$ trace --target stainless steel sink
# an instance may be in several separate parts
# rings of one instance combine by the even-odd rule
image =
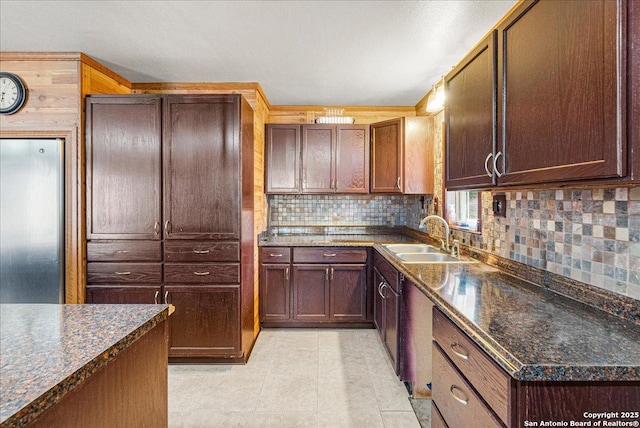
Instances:
[[[389,245],[384,245],[386,248],[396,254],[401,253],[438,253],[438,249],[430,245],[424,244],[387,244]]]

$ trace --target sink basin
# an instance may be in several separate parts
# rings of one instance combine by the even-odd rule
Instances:
[[[439,253],[419,253],[413,252],[411,253],[396,253],[397,257],[405,263],[472,263],[476,261],[474,260],[462,259],[445,254]]]
[[[397,254],[400,253],[438,253],[438,249],[432,246],[425,244],[390,244],[385,246],[387,249]]]

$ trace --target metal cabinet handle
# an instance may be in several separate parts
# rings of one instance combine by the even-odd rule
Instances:
[[[196,275],[199,276],[206,276],[210,274],[210,272],[208,271],[200,272],[194,271],[196,272],[192,272]]]
[[[324,253],[323,256],[326,257],[335,257],[336,255],[336,253]]]
[[[289,280],[289,268],[285,268],[285,278],[288,282]]]
[[[154,224],[154,231],[156,235],[159,235],[160,231],[160,223],[161,222],[157,221]]]
[[[331,271],[331,281],[333,281],[334,277],[334,269],[332,266]]]
[[[401,189],[401,179],[400,175],[397,179],[396,187],[399,189]]]
[[[270,252],[269,257],[281,257],[284,255],[277,253],[271,253]]]
[[[454,393],[454,389],[455,390],[462,392],[463,392],[461,389],[454,385],[451,385],[450,390],[451,395],[459,402],[463,404],[464,405],[468,405],[468,398],[465,397],[465,399],[459,397]]]
[[[326,268],[325,271],[325,280],[328,281],[329,279],[329,268]]]
[[[502,156],[502,152],[498,152],[495,156],[493,162],[493,168],[497,176],[500,177],[504,174],[502,173],[500,173],[497,166],[497,162],[499,157]]]
[[[170,233],[170,222],[168,219],[166,222],[165,220],[164,229],[166,234],[169,235]]]
[[[464,360],[468,360],[469,356],[469,354],[461,344],[456,342],[454,342],[450,344],[451,349],[454,354]],[[465,353],[458,352],[454,349],[458,348],[460,349]]]
[[[388,286],[386,282],[383,282],[381,289],[380,288],[382,298],[385,299],[386,299],[386,294],[385,290]]]
[[[385,297],[382,294],[381,289],[384,284],[384,281],[383,281],[378,284],[378,294],[383,298]]]
[[[489,153],[486,158],[484,163],[484,167],[486,172],[489,177],[492,177],[492,173],[489,171],[488,166],[489,160],[493,157],[493,153]]]
[[[207,254],[211,251],[209,250],[199,250],[195,249],[194,248],[193,253],[198,254]]]
[[[115,271],[115,274],[118,275],[130,275],[131,273],[130,271],[118,272],[120,271]]]
[[[158,304],[159,291],[156,291],[154,295],[154,303],[157,304]]]
[[[116,250],[115,253],[120,254],[126,254],[130,252],[127,250]]]
[[[164,296],[164,303],[167,304],[169,303],[168,296],[169,298],[169,292],[167,291],[165,291]]]

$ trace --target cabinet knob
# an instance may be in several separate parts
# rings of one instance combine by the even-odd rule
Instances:
[[[488,166],[489,160],[493,157],[493,153],[489,153],[486,158],[484,163],[484,167],[486,172],[489,177],[492,177],[493,174],[489,171],[489,167]]]
[[[495,156],[493,162],[493,168],[497,176],[500,177],[504,174],[502,173],[500,173],[497,167],[497,162],[499,157],[502,156],[502,152],[498,152]]]
[[[468,360],[469,355],[468,353],[460,343],[454,342],[450,344],[450,345],[452,352],[457,356],[463,359],[464,360]],[[460,349],[464,352],[457,352],[456,349]]]
[[[467,405],[468,403],[468,398],[461,398],[454,393],[454,391],[460,391],[461,394],[463,391],[455,385],[451,385],[450,390],[451,395],[459,402],[463,404],[463,405]]]

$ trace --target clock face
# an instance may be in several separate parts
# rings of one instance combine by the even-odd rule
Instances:
[[[14,113],[21,108],[25,100],[25,89],[24,85],[18,76],[10,73],[0,73],[0,113],[5,115]]]

